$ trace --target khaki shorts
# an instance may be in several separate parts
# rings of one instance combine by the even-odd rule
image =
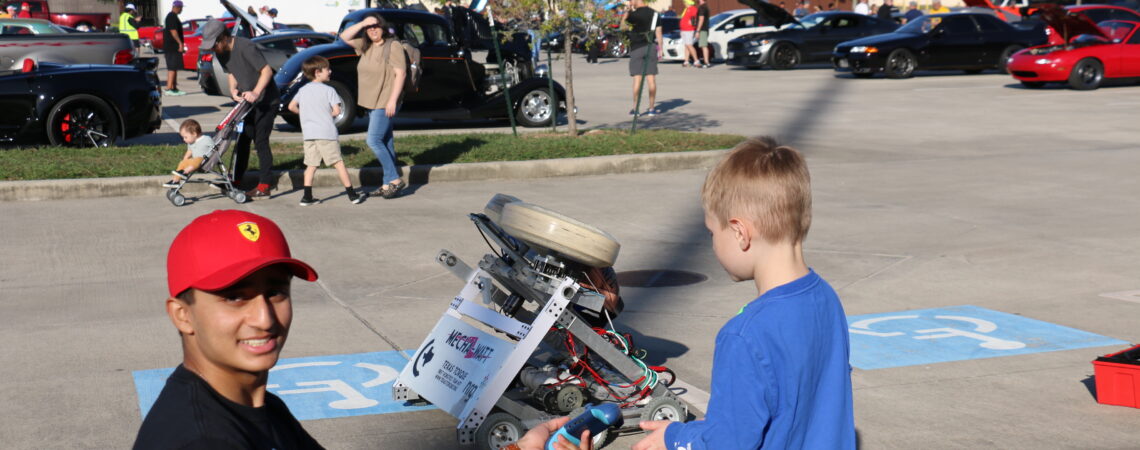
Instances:
[[[342,161],[340,146],[338,140],[303,140],[304,162],[305,166],[320,166],[322,159],[327,166],[331,166]]]
[[[708,39],[709,33],[707,30],[699,32],[698,45],[701,47],[707,47],[708,45]]]
[[[184,159],[180,161],[176,169],[186,174],[188,169],[192,171],[198,169],[201,165],[204,159],[203,157],[193,157],[188,159]]]

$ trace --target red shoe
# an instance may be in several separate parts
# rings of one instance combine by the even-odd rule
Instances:
[[[270,197],[270,189],[266,187],[266,188],[257,187],[246,192],[246,196],[249,198],[265,198]]]

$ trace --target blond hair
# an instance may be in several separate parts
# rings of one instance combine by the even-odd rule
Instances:
[[[811,200],[810,177],[805,161],[798,151],[790,147],[779,145],[772,137],[753,137],[740,143],[710,171],[702,188],[702,202],[705,211],[715,216],[722,229],[733,218],[745,218],[754,222],[758,234],[770,243],[785,241],[795,244],[805,239],[811,223]]]

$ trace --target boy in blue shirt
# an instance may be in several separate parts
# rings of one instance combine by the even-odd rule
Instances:
[[[709,174],[702,190],[702,201],[715,255],[734,281],[754,280],[759,295],[727,322],[717,335],[712,374],[711,396],[705,420],[691,422],[645,421],[640,426],[651,433],[636,444],[633,450],[680,449],[855,449],[855,440],[849,358],[849,340],[845,313],[833,288],[805,264],[801,246],[811,223],[810,177],[803,157],[792,148],[778,145],[772,138],[752,138],[736,146]]]
[[[334,167],[344,188],[348,199],[354,204],[359,204],[365,197],[356,193],[353,187],[342,157],[338,140],[339,135],[333,118],[340,114],[342,101],[333,88],[326,84],[332,75],[328,60],[320,56],[315,56],[303,62],[301,71],[310,82],[301,87],[288,106],[289,110],[299,115],[303,136],[304,163],[306,167],[303,177],[303,197],[299,203],[302,207],[318,203],[312,194],[312,185],[315,174],[322,161],[327,165]]]

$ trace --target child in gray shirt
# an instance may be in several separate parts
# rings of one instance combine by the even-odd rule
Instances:
[[[325,164],[335,168],[349,200],[354,204],[358,204],[365,198],[355,192],[342,158],[338,140],[338,133],[333,118],[340,114],[342,101],[333,88],[324,83],[330,79],[331,71],[327,59],[319,56],[314,56],[303,63],[302,68],[304,76],[311,81],[300,89],[288,106],[289,110],[300,116],[303,137],[304,161],[306,168],[303,178],[304,193],[299,205],[306,206],[317,203],[312,194],[312,184],[316,171],[323,160]]]
[[[189,118],[181,124],[179,132],[184,142],[188,144],[188,148],[177,167],[172,173],[173,179],[162,186],[166,188],[174,188],[179,186],[180,181],[198,169],[214,146],[213,140],[208,136],[203,135],[199,122]]]

